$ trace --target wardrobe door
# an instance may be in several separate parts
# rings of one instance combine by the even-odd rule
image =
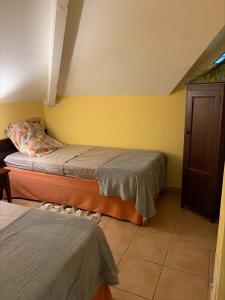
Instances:
[[[196,210],[210,217],[211,217],[214,210],[213,206],[216,201],[216,187],[217,165],[220,136],[220,130],[222,106],[221,91],[202,90],[198,91],[194,90],[189,90],[187,96],[186,117],[184,154],[183,177],[182,198],[182,205],[187,204]]]

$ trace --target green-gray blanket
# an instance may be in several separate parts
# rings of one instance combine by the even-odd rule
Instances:
[[[165,155],[158,151],[144,150],[126,150],[111,160],[98,167],[97,172],[100,188],[101,195],[108,196],[115,196],[119,195],[123,200],[127,200],[135,203],[136,210],[146,219],[148,219],[154,216],[156,211],[155,208],[155,199],[161,189],[165,186],[166,168],[166,160]]]
[[[113,285],[118,283],[117,275],[118,271],[116,267],[109,247],[102,231],[98,226],[83,218],[46,212],[35,209],[31,209],[6,227],[0,231],[0,300],[35,300],[39,299],[44,300],[64,300],[68,299],[79,300],[90,300],[101,284]]]

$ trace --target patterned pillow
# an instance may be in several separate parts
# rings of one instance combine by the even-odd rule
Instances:
[[[58,148],[63,147],[64,145],[51,138],[45,133],[44,128],[41,124],[40,119],[36,118],[24,121],[21,121],[9,124],[6,129],[5,133],[11,140],[15,146],[20,152],[28,155],[29,156],[34,156],[39,157],[50,153],[54,151]]]
[[[33,130],[38,131],[45,131],[45,130],[41,123],[41,119],[37,117],[35,118],[31,118],[25,121],[28,122],[30,126],[31,126]]]

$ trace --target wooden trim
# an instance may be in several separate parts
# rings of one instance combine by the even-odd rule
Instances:
[[[197,83],[195,84],[191,84],[187,86],[187,91],[201,91],[201,90],[205,91],[209,90],[207,91],[222,91],[220,90],[224,88],[224,83],[204,83],[206,84],[202,83]]]
[[[0,140],[0,167],[1,167],[5,166],[4,159],[4,158],[10,154],[11,154],[18,151],[16,147],[13,144],[10,139],[7,138],[5,139]]]

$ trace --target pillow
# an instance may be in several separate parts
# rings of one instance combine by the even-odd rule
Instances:
[[[66,146],[51,138],[45,133],[44,128],[41,123],[40,119],[35,118],[24,121],[21,121],[13,123],[10,123],[7,127],[5,131],[6,134],[11,140],[15,146],[20,152],[28,155],[29,156],[34,156],[39,157],[50,153],[61,147]]]
[[[33,130],[38,131],[44,131],[45,133],[45,128],[43,127],[41,123],[41,119],[39,118],[31,118],[25,121],[28,122],[30,126],[31,126]]]

